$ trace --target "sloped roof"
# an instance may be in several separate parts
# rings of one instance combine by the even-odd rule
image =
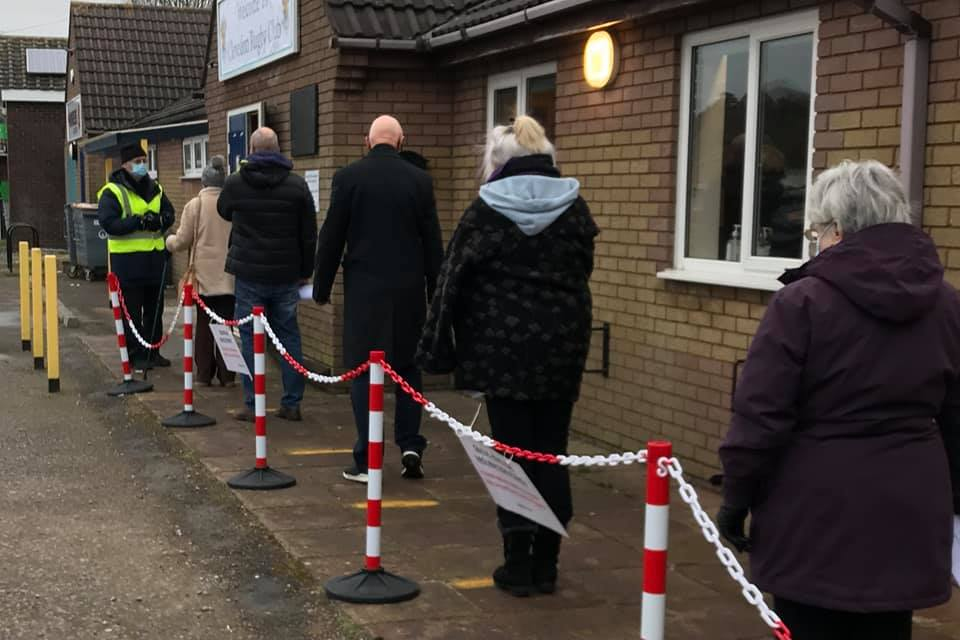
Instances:
[[[203,93],[196,93],[186,97],[160,110],[132,123],[130,128],[139,127],[158,126],[198,121],[206,119],[205,103]]]
[[[28,74],[26,70],[26,50],[34,48],[45,49],[65,49],[68,42],[64,39],[52,38],[16,37],[0,36],[0,89],[27,90],[64,90],[65,84],[65,68],[61,74]]]
[[[450,20],[440,25],[433,31],[433,35],[441,35],[477,25],[547,2],[549,0],[483,0],[460,13]]]
[[[77,77],[83,101],[84,127],[92,133],[121,129],[190,95],[203,85],[209,28],[212,13],[210,9],[181,9],[145,6],[73,3],[70,12],[70,32]]]
[[[484,0],[327,0],[328,17],[336,34],[341,37],[354,37],[400,39],[411,39],[425,34],[454,18],[461,12],[475,5],[484,3]]]

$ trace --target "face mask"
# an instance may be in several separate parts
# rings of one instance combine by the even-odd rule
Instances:
[[[823,238],[826,234],[828,230],[830,230],[834,227],[835,223],[832,223],[825,228],[824,228],[823,232],[819,234],[817,239],[815,257],[820,255],[821,251],[821,242]]]
[[[131,165],[131,174],[137,178],[142,178],[147,175],[148,171],[147,164],[145,163],[135,163]]]

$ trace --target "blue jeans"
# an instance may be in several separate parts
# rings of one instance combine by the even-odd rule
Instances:
[[[427,445],[426,439],[419,433],[421,421],[422,408],[397,386],[394,426],[395,441],[402,452],[414,450],[422,455]],[[353,380],[351,390],[351,398],[358,435],[353,451],[354,459],[357,467],[365,471],[368,467],[369,413],[369,372]],[[397,373],[406,380],[418,391],[422,391],[422,374],[415,365],[396,368]]]
[[[287,285],[271,285],[241,280],[237,278],[235,286],[236,305],[235,318],[241,318],[251,314],[253,306],[261,306],[275,334],[291,356],[302,363],[302,344],[297,318],[297,309],[299,298],[299,286],[295,283]],[[305,379],[284,360],[280,362],[283,393],[280,404],[284,407],[297,407],[302,400],[305,388]],[[247,323],[240,328],[243,355],[250,372],[254,372],[252,323]],[[254,391],[252,378],[243,375],[244,401],[247,407],[254,408]]]

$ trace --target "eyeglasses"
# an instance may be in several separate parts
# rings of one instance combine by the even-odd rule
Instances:
[[[815,242],[819,240],[823,236],[833,227],[836,225],[836,221],[832,221],[825,225],[814,225],[812,226],[804,232],[804,236],[808,241]],[[818,231],[818,227],[820,227]]]

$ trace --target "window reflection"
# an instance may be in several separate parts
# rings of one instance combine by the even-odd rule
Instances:
[[[517,112],[517,89],[514,87],[499,89],[494,92],[494,125],[507,125],[511,123],[515,117]]]
[[[809,122],[811,101],[810,90],[813,39],[811,33],[798,36],[763,42],[761,46],[757,149],[758,174],[755,185],[753,255],[800,259],[802,255],[803,230],[808,164]]]
[[[553,140],[554,136],[556,105],[556,77],[553,73],[528,79],[526,89],[526,113],[534,118],[544,126],[548,139]]]
[[[687,256],[692,258],[740,261],[739,237],[742,212],[742,201],[749,39],[743,38],[694,48],[691,94],[687,207]]]

